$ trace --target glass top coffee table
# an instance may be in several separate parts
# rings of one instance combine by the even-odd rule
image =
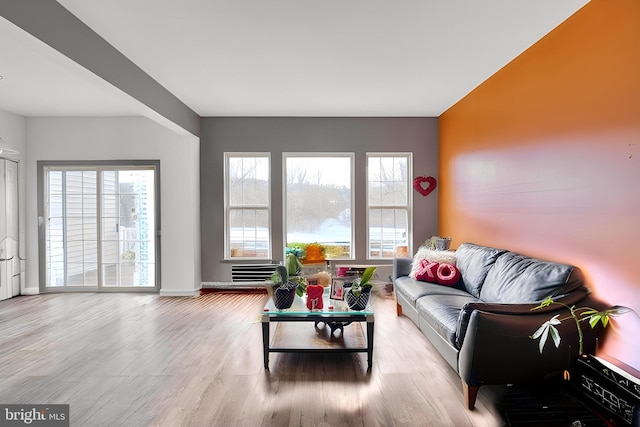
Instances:
[[[329,288],[326,288],[323,295],[323,310],[309,310],[306,305],[306,295],[302,297],[296,296],[292,306],[287,309],[277,309],[270,295],[262,315],[262,322],[264,365],[265,369],[269,370],[269,353],[348,353],[367,352],[368,371],[372,366],[374,327],[374,313],[371,304],[371,298],[365,310],[357,311],[349,309],[345,301],[333,300],[329,299]],[[271,323],[278,323],[272,332]],[[366,332],[362,326],[366,323]]]

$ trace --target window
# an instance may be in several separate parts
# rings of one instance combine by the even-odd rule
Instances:
[[[347,153],[334,154],[332,153],[304,154],[284,153],[285,179],[284,193],[285,211],[285,236],[287,248],[298,247],[310,243],[318,243],[324,247],[326,259],[347,259],[353,256],[353,219],[351,214],[353,207],[353,154]]]
[[[246,258],[269,259],[271,255],[270,206],[270,158],[268,153],[225,153],[225,177],[226,213],[225,217],[226,243],[226,259],[239,259]]]
[[[412,157],[410,153],[405,154],[393,153],[367,153],[367,218],[368,222],[367,255],[369,259],[392,258],[401,246],[410,253],[411,248],[407,247],[411,234],[411,195],[409,181],[411,174]]]

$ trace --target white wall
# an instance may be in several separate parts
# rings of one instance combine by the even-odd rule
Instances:
[[[25,293],[37,293],[39,288],[38,253],[37,185],[37,160],[160,160],[161,212],[161,295],[196,295],[201,286],[199,191],[199,139],[191,135],[180,135],[146,118],[140,117],[111,117],[105,118],[26,118],[27,161],[26,172],[27,197],[26,202],[26,218],[27,268]]]
[[[19,255],[22,260],[26,259],[25,220],[26,170],[25,166],[26,150],[26,119],[21,116],[1,110],[0,111],[0,142],[0,148],[9,148],[20,152],[17,155],[0,153],[0,157],[7,158],[19,162],[19,180],[18,184],[19,188]],[[21,277],[21,293],[24,293],[24,273]],[[23,262],[23,269],[25,263]]]

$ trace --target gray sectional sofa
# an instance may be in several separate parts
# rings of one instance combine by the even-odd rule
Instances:
[[[536,311],[530,310],[549,296],[568,305],[597,305],[584,283],[582,273],[573,266],[540,260],[505,250],[463,242],[455,253],[456,265],[462,276],[455,286],[447,286],[420,281],[409,277],[413,260],[400,258],[394,261],[394,289],[396,294],[398,315],[404,315],[411,319],[461,378],[465,399],[469,409],[474,408],[479,387],[486,384],[510,384],[534,381],[562,374],[578,353],[578,334],[575,322],[565,321],[558,326],[562,339],[558,350],[549,342],[541,355],[538,343],[529,337],[546,321],[559,312],[569,313],[555,304]],[[594,352],[599,329],[591,330],[588,325],[582,328],[585,333],[584,343],[586,352]]]

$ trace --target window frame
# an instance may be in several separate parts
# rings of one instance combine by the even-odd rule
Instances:
[[[407,235],[405,239],[407,248],[407,254],[413,253],[412,243],[413,239],[413,196],[412,189],[413,163],[413,153],[409,152],[367,152],[365,163],[365,192],[366,196],[365,200],[366,210],[365,208],[366,222],[366,244],[365,251],[367,260],[389,260],[394,258],[397,254],[397,245],[393,256],[386,257],[382,256],[383,252],[381,248],[379,257],[372,257],[370,249],[371,242],[369,217],[372,209],[399,209],[407,211]],[[370,204],[369,191],[369,160],[372,158],[406,158],[407,164],[406,189],[407,201],[407,205],[376,205]]]
[[[350,228],[349,257],[345,258],[335,258],[330,260],[341,261],[351,261],[356,259],[355,224],[355,193],[356,157],[354,152],[326,152],[315,151],[311,152],[282,152],[282,223],[283,259],[286,258],[287,236],[288,225],[287,220],[287,159],[292,158],[335,157],[348,158],[350,162]]]
[[[255,261],[264,260],[271,260],[273,252],[272,225],[272,197],[271,193],[272,179],[272,165],[270,152],[224,152],[224,166],[223,170],[224,190],[224,261],[242,261],[251,260]],[[268,179],[267,187],[268,189],[267,204],[266,206],[258,204],[231,206],[230,201],[230,179],[229,175],[230,169],[229,163],[231,158],[266,158],[268,167],[268,171],[267,175]],[[267,256],[249,256],[235,257],[231,256],[231,242],[230,215],[232,210],[263,210],[267,212],[268,233],[267,252]]]

